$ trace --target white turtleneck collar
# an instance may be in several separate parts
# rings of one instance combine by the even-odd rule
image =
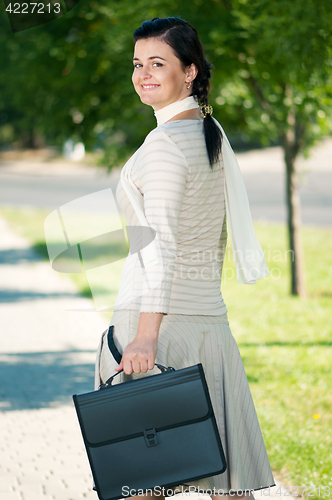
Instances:
[[[185,111],[193,109],[199,109],[199,104],[193,96],[190,96],[180,101],[176,101],[155,112],[154,113],[156,117],[158,126],[162,125],[169,120],[175,116]]]

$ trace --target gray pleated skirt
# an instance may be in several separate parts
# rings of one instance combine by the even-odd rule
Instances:
[[[163,316],[159,333],[156,363],[180,369],[202,362],[227,463],[227,470],[222,474],[202,479],[187,484],[192,492],[194,487],[201,491],[214,494],[225,494],[236,491],[256,490],[275,485],[264,442],[238,346],[230,330],[227,314],[213,316],[199,315],[168,314]],[[114,342],[120,353],[136,336],[140,314],[137,310],[119,310],[114,312],[110,324],[114,326]],[[96,358],[95,388],[116,372],[117,363],[109,350],[106,335],[102,335]],[[161,372],[156,368],[146,373],[126,375],[122,372],[115,379],[113,384]]]

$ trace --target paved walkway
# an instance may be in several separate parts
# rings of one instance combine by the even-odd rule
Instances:
[[[0,367],[0,500],[97,500],[97,494],[91,490],[92,479],[71,395],[93,389],[95,351],[101,334],[109,320],[100,314],[92,312],[74,312],[69,309],[91,309],[91,301],[78,296],[74,286],[68,277],[54,273],[48,262],[40,261],[24,239],[13,234],[6,222],[0,218]],[[268,489],[256,493],[256,500],[268,495]],[[274,495],[276,488],[272,488],[270,498],[281,498]]]
[[[0,419],[0,500],[74,500],[82,498],[96,500],[96,493],[91,490],[92,481],[83,443],[71,397],[75,393],[93,390],[95,352],[98,344],[100,335],[107,325],[108,320],[98,313],[66,311],[70,309],[91,307],[91,302],[78,296],[74,286],[68,277],[60,276],[52,270],[48,262],[42,262],[22,238],[12,234],[4,220],[0,219],[1,246],[0,251],[0,316],[1,320],[0,377],[1,382],[0,391],[1,408]]]

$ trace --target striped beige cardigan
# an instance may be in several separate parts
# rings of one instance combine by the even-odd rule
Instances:
[[[158,249],[159,263],[144,269],[137,253],[129,254],[122,271],[120,288],[114,310],[125,309],[134,309],[143,312],[162,312],[168,314],[192,314],[215,315],[223,314],[227,311],[220,289],[224,252],[227,239],[224,186],[225,174],[222,162],[216,164],[212,171],[209,165],[204,138],[202,120],[194,119],[169,122],[153,130],[130,160],[130,180],[136,189],[136,196],[140,196],[144,214],[149,226],[157,232],[155,240]],[[116,192],[117,201],[125,216],[129,227],[142,225],[135,209],[125,190],[122,178],[118,184]],[[147,272],[149,280],[146,284]]]

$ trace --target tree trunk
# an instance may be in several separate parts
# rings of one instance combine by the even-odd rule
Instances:
[[[300,201],[298,189],[298,177],[296,167],[296,158],[300,150],[301,142],[304,130],[296,118],[296,109],[293,103],[288,110],[286,131],[283,136],[284,157],[286,166],[286,196],[288,216],[288,225],[289,247],[291,251],[291,295],[306,296],[305,285],[305,278],[304,261],[300,231],[301,226],[300,207]],[[293,90],[291,85],[286,85],[285,90],[285,96],[291,103],[293,100]]]
[[[291,295],[306,296],[305,287],[305,281],[304,260],[302,247],[300,230],[301,226],[300,207],[300,201],[298,189],[298,179],[295,162],[298,150],[296,143],[292,139],[292,132],[286,133],[283,139],[284,151],[284,155],[286,166],[286,194],[288,217],[288,225],[289,247],[291,251]]]
[[[33,149],[37,149],[36,138],[35,132],[32,126],[29,130],[26,130],[22,131],[21,135],[22,147],[24,148]]]

